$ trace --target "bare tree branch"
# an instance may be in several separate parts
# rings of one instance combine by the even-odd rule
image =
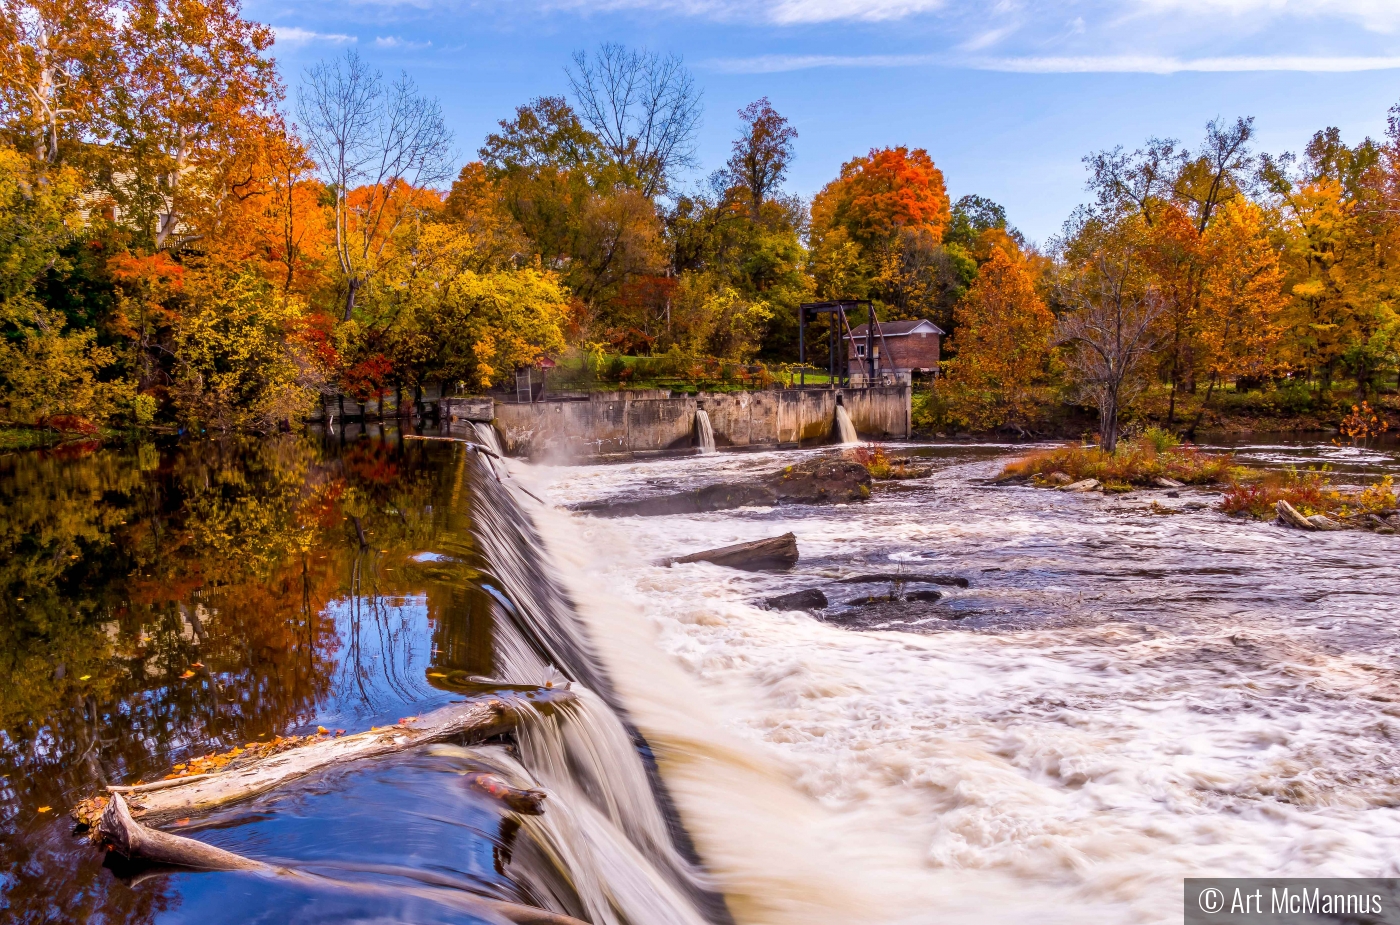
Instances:
[[[299,98],[300,118],[307,131],[311,153],[335,195],[335,239],[338,264],[346,286],[344,318],[350,320],[358,293],[381,267],[386,244],[413,209],[413,193],[440,185],[451,178],[452,136],[445,124],[438,101],[421,95],[406,73],[386,87],[380,72],[370,69],[352,49],[342,59],[319,63],[308,70]],[[364,191],[361,196],[350,196],[356,190]]]
[[[694,138],[701,121],[701,93],[680,57],[627,49],[618,43],[603,44],[591,58],[586,52],[577,52],[567,75],[582,118],[599,138],[616,165],[639,185],[641,192],[649,198],[667,192],[680,169],[696,166]]]

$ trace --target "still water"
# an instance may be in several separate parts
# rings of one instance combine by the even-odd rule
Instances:
[[[723,921],[722,911],[670,825],[672,816],[565,598],[536,557],[537,540],[484,459],[457,446],[404,441],[393,434],[347,442],[309,437],[178,446],[76,447],[58,453],[13,455],[0,462],[0,522],[4,547],[0,617],[0,917],[9,922],[505,922],[476,898],[523,904],[600,923]],[[514,686],[572,683],[576,703],[526,720],[512,737],[467,748],[439,747],[351,765],[176,825],[180,833],[289,869],[287,874],[161,872],[115,862],[75,834],[66,809],[109,784],[156,780],[188,758],[318,728],[356,732]],[[517,818],[464,779],[482,769],[548,792],[545,816]]]

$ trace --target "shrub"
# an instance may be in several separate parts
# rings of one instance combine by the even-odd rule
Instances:
[[[1211,484],[1225,481],[1233,464],[1233,457],[1227,454],[1206,453],[1193,446],[1179,445],[1174,436],[1158,430],[1154,438],[1163,445],[1172,444],[1162,451],[1146,434],[1137,439],[1120,443],[1116,453],[1110,454],[1096,446],[1068,445],[1031,454],[1006,466],[1002,478],[1046,476],[1054,472],[1062,472],[1076,480],[1092,478],[1111,486],[1150,485],[1155,479],[1165,477],[1188,484]]]
[[[1144,443],[1151,445],[1158,454],[1166,453],[1180,446],[1182,441],[1173,433],[1156,426],[1151,426],[1142,434],[1141,439]]]
[[[1222,497],[1220,510],[1228,514],[1247,514],[1262,520],[1275,516],[1278,501],[1286,501],[1306,516],[1336,512],[1343,506],[1343,496],[1331,484],[1325,470],[1289,470],[1263,473],[1252,479],[1234,478]]]

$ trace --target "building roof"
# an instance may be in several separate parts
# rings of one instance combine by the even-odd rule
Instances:
[[[916,333],[945,335],[945,332],[931,322],[924,319],[917,319],[908,321],[877,322],[876,337],[882,336],[886,337],[905,336]],[[863,324],[854,328],[851,333],[857,339],[865,339],[867,326]]]

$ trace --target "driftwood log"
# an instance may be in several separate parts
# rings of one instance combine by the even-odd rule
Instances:
[[[1315,531],[1318,527],[1298,511],[1286,500],[1279,500],[1276,505],[1276,512],[1279,523],[1302,530]]]
[[[919,573],[894,573],[881,573],[865,574],[843,578],[837,582],[842,584],[891,583],[920,584],[932,584],[965,588],[969,586],[968,579],[962,577]]]
[[[122,788],[133,802],[129,809],[133,817],[154,824],[202,812],[261,794],[327,767],[351,761],[377,757],[463,735],[485,738],[512,728],[520,711],[574,700],[574,694],[562,688],[541,688],[530,691],[503,694],[487,699],[452,704],[424,716],[389,727],[338,738],[316,738],[301,745],[215,774],[193,775],[139,788]],[[93,825],[93,815],[105,809],[87,800],[73,812],[78,821]],[[113,788],[114,796],[123,791]]]
[[[799,554],[795,534],[790,532],[781,536],[702,551],[664,561],[665,565],[705,562],[748,571],[783,570],[790,568],[798,562]]]
[[[129,859],[199,871],[249,871],[288,875],[305,880],[319,880],[350,891],[375,893],[402,892],[478,911],[484,909],[515,925],[587,925],[577,919],[529,906],[478,896],[457,890],[410,888],[398,891],[390,887],[366,882],[348,883],[245,857],[187,837],[175,835],[147,826],[135,820],[121,794],[115,792],[109,800],[96,829],[104,844]]]

